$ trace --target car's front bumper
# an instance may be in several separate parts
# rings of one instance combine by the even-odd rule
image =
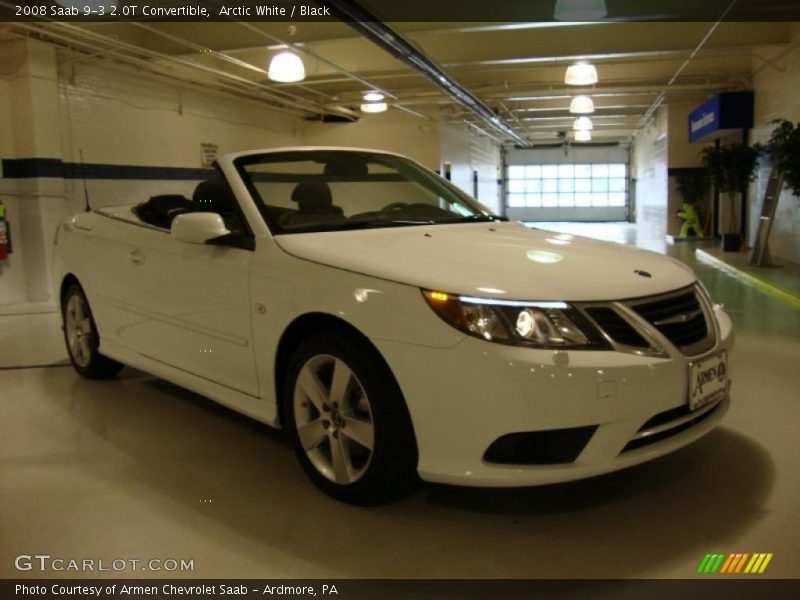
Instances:
[[[687,404],[689,359],[674,350],[669,358],[658,358],[613,351],[575,351],[563,353],[499,345],[467,337],[450,350],[378,340],[378,346],[392,368],[408,404],[416,434],[419,451],[418,473],[424,480],[474,486],[523,486],[574,480],[625,468],[669,453],[703,436],[721,420],[729,405],[729,394],[700,418],[679,408]],[[485,452],[497,439],[512,433],[549,431],[596,426],[591,438],[572,461],[556,464],[500,464],[485,460]],[[717,343],[704,357],[732,349],[733,340],[730,321],[722,309],[716,307]],[[654,416],[674,410],[666,421],[643,428]],[[638,442],[645,428],[652,434],[653,443]]]

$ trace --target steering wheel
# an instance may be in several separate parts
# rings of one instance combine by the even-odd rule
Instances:
[[[382,212],[395,211],[399,211],[409,205],[405,202],[394,202],[384,206],[381,210]]]

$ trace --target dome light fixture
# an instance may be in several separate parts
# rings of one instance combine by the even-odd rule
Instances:
[[[579,22],[596,20],[604,18],[607,14],[607,8],[604,0],[557,0],[554,13],[554,19],[560,21]]]
[[[384,94],[376,91],[370,91],[363,94],[363,100],[366,102],[380,102],[384,100]]]
[[[570,107],[570,113],[575,114],[590,114],[595,112],[595,109],[593,101],[591,97],[584,95],[573,97]]]
[[[386,111],[388,107],[385,102],[367,102],[361,104],[360,108],[362,112],[367,113],[380,113]]]
[[[301,58],[292,52],[284,50],[274,55],[269,64],[268,71],[268,78],[273,81],[285,83],[291,83],[301,81],[305,78],[305,69]]]
[[[591,131],[587,130],[578,130],[574,132],[574,141],[579,142],[589,142],[592,140],[592,136]]]
[[[598,75],[596,67],[590,63],[583,61],[570,66],[566,71],[565,82],[568,85],[583,86],[596,84],[598,81]]]
[[[589,131],[593,130],[593,124],[590,118],[585,116],[575,119],[573,127],[573,131]]]

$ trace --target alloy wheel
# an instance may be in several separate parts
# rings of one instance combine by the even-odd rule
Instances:
[[[79,294],[73,294],[69,299],[66,307],[64,324],[70,353],[76,364],[80,367],[85,368],[89,365],[92,355],[91,341],[94,333],[88,308]]]
[[[344,485],[352,484],[360,479],[370,465],[375,441],[375,433],[371,405],[365,389],[352,370],[343,360],[332,355],[320,354],[309,358],[299,371],[295,385],[293,403],[295,424],[300,442],[307,457],[316,470],[333,482]]]

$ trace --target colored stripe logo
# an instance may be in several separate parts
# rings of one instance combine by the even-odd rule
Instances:
[[[703,559],[697,568],[697,574],[760,574],[764,573],[773,556],[773,553],[734,553],[730,554],[722,553],[708,553]]]

